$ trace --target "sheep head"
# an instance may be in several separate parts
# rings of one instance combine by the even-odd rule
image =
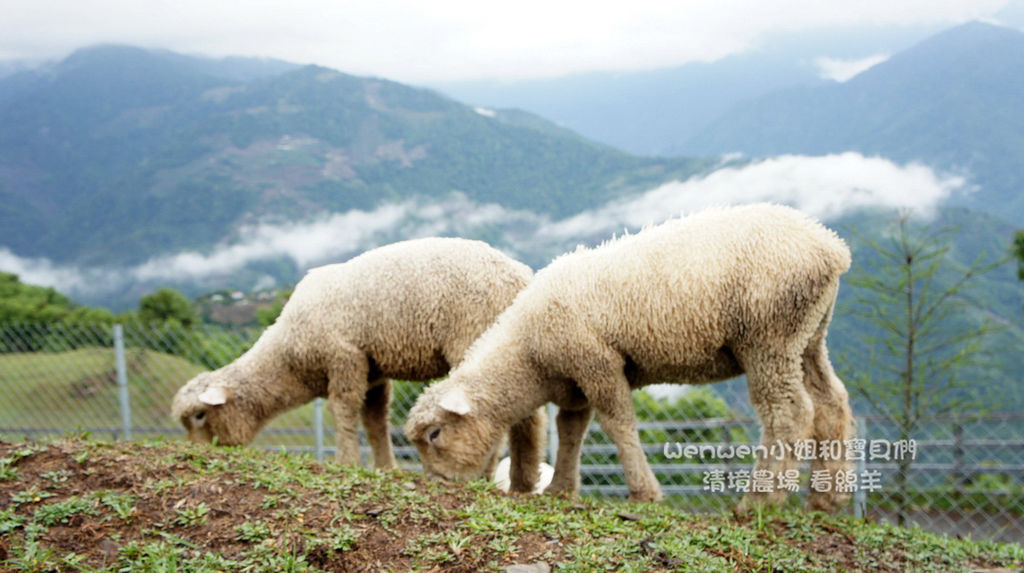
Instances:
[[[229,383],[228,377],[221,371],[201,373],[179,389],[172,403],[172,416],[178,419],[186,429],[189,439],[194,442],[209,443],[215,440],[218,444],[231,446],[248,444],[262,426],[262,422],[246,405],[246,401],[236,390],[237,386]]]
[[[430,387],[422,394],[410,412],[405,428],[406,435],[417,447],[426,474],[449,480],[466,480],[487,477],[490,461],[494,460],[506,428],[502,428],[482,415],[474,405],[473,400],[460,386],[449,384],[445,381]]]

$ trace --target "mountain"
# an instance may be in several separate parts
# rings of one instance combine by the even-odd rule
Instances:
[[[710,162],[638,158],[588,140],[525,112],[472,108],[431,91],[374,78],[362,78],[319,67],[298,67],[272,62],[221,62],[123,46],[101,46],[81,50],[55,65],[0,79],[0,234],[0,245],[20,255],[85,265],[138,263],[155,255],[189,249],[202,250],[229,237],[243,225],[263,221],[294,221],[322,213],[364,209],[410,197],[439,197],[457,191],[475,201],[563,217],[631,190],[690,175]]]
[[[1016,29],[976,22],[944,30],[927,27],[910,30],[830,30],[768,38],[744,53],[708,63],[696,63],[672,69],[624,73],[599,73],[542,80],[511,82],[474,82],[434,86],[439,90],[474,104],[516,106],[539,114],[581,134],[635,153],[692,156],[718,156],[738,152],[752,158],[789,154],[819,155],[855,151],[904,163],[916,161],[944,172],[965,176],[975,192],[955,196],[952,203],[994,213],[1024,227],[1024,170],[1024,114],[1020,113],[1024,83],[1024,34]],[[815,63],[820,56],[849,61],[886,53],[891,57],[843,83],[820,79]],[[1004,10],[999,18],[1020,24],[1020,14]]]
[[[788,154],[818,155],[849,151],[882,156],[901,162],[918,162],[942,170],[966,174],[978,191],[957,199],[961,204],[998,214],[1019,225],[1024,225],[1024,170],[1024,115],[1021,110],[1024,87],[1024,32],[982,23],[969,23],[936,35],[845,82],[810,88],[790,88],[738,105],[676,148],[679,153],[714,154],[738,152],[755,157]]]
[[[434,87],[460,100],[481,105],[522,108],[538,114],[585,136],[639,155],[662,155],[683,137],[696,132],[740,100],[794,85],[816,85],[822,82],[811,67],[803,62],[780,58],[771,53],[728,57],[715,63],[696,63],[670,69],[620,73],[598,72],[558,78],[515,82],[479,81],[443,84]]]
[[[930,26],[877,26],[790,32],[765,38],[741,52],[710,62],[695,62],[669,68],[621,72],[603,71],[541,79],[503,81],[483,80],[432,84],[434,88],[461,101],[489,107],[516,107],[540,115],[589,138],[641,155],[679,155],[679,144],[694,136],[737,104],[789,88],[825,86],[831,81],[822,79],[817,60],[823,57],[845,61],[898,52],[939,31],[938,27]]]
[[[778,175],[749,164],[711,160],[638,157],[595,142],[528,112],[468,106],[432,91],[376,78],[356,77],[327,69],[248,62],[245,71],[199,58],[119,46],[101,46],[78,51],[62,62],[0,78],[0,255],[1,264],[7,254],[40,258],[56,278],[43,283],[73,294],[75,301],[121,309],[133,308],[141,296],[169,284],[192,296],[223,288],[253,290],[295,283],[307,268],[395,240],[440,233],[484,239],[537,268],[578,243],[596,244],[624,227],[634,230],[689,208],[697,202],[736,201],[732,188],[755,188]],[[842,85],[785,92],[800,98],[809,94],[845,94],[852,84],[865,99],[888,94],[864,109],[898,105],[891,122],[913,112],[912,101],[944,100],[948,116],[985,118],[993,110],[973,108],[974,95],[954,98],[934,86],[956,84],[966,95],[982,91],[983,72],[972,62],[1000,46],[984,45],[953,69],[965,40],[921,45]],[[1011,357],[1024,343],[1018,319],[1024,291],[1008,266],[978,282],[977,297],[984,312],[968,318],[969,333],[987,317],[1010,327],[999,341]],[[948,223],[964,225],[950,263],[968,264],[981,252],[1003,253],[1014,226],[992,216],[948,208],[937,210]],[[1023,366],[992,363],[968,374],[1000,388],[991,394],[1006,404],[1022,405],[1007,380],[1018,380]],[[837,349],[863,343],[863,329],[840,312],[833,331]],[[879,145],[900,137],[921,146],[921,135],[878,124]],[[874,236],[885,235],[884,218],[874,211],[855,219]],[[957,139],[934,141],[934,155],[959,148]],[[970,80],[943,79],[943,65],[954,73],[979,73]],[[989,87],[993,106],[1001,86],[1019,81],[1011,76]],[[990,37],[991,27],[967,27],[968,36]],[[677,185],[659,186],[700,173],[709,177]],[[969,142],[990,157],[993,151],[975,138]],[[827,222],[842,231],[843,219]],[[779,200],[756,192],[756,200]],[[897,82],[914,73],[919,80]],[[924,105],[919,113],[939,113]],[[1002,175],[1016,177],[1008,166]]]

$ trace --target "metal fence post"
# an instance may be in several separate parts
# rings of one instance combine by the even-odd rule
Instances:
[[[314,433],[315,447],[314,445],[315,459],[319,462],[323,462],[324,458],[324,433],[323,398],[316,398],[314,402],[314,407],[313,411],[314,417],[313,423],[314,427]]]
[[[863,519],[867,513],[866,507],[867,501],[867,493],[863,487],[858,487],[854,492],[854,516],[859,519]],[[857,457],[856,470],[858,481],[865,475],[866,469],[867,447],[865,447],[862,455]],[[860,439],[867,440],[868,438],[866,417],[856,417],[856,423],[857,427],[856,434]]]
[[[119,397],[122,425],[122,439],[127,440],[132,440],[132,430],[130,398],[127,379],[123,325],[119,324],[115,324],[113,328],[117,383],[119,391]]]

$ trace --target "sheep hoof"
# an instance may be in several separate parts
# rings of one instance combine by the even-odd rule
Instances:
[[[663,498],[662,493],[657,489],[653,490],[643,490],[634,492],[630,491],[629,500],[631,502],[660,502]]]
[[[544,494],[567,497],[572,497],[578,493],[578,487],[573,484],[562,484],[555,482],[553,482],[544,489]]]

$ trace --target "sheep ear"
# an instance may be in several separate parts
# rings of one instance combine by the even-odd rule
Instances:
[[[198,396],[199,401],[204,404],[212,406],[222,405],[225,404],[228,398],[228,394],[225,388],[220,386],[215,386],[207,389]]]
[[[441,408],[450,412],[460,415],[467,415],[471,410],[471,405],[469,399],[464,390],[460,388],[456,388],[445,393],[440,399],[439,404]]]

